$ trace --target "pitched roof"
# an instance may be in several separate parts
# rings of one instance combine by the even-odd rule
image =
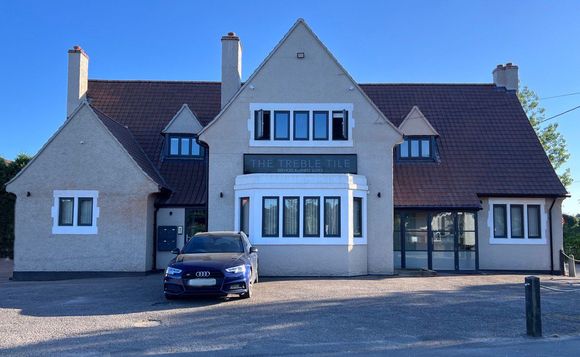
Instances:
[[[440,135],[437,141],[440,161],[431,163],[410,163],[396,162],[394,166],[394,198],[396,207],[480,207],[479,196],[564,196],[566,192],[553,169],[523,111],[515,94],[491,84],[359,84],[364,92],[395,126],[399,126],[412,107],[417,105]],[[136,141],[173,191],[165,205],[202,205],[206,203],[207,187],[205,160],[163,160],[162,152],[164,139],[161,133],[183,104],[187,104],[203,125],[207,125],[220,111],[220,82],[150,81],[117,81],[89,80],[88,96],[92,106],[129,129]]]

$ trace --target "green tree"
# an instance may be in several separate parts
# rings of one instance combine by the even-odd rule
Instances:
[[[14,215],[15,197],[13,194],[6,192],[5,184],[10,181],[32,158],[24,154],[20,154],[14,161],[7,161],[0,156],[0,257],[13,257],[14,233]]]
[[[576,259],[580,259],[580,214],[573,216],[564,214],[563,217],[564,249],[567,254],[573,254]]]
[[[573,181],[569,167],[562,171],[560,170],[570,157],[570,154],[567,149],[567,143],[565,138],[558,130],[558,123],[542,124],[545,119],[545,109],[540,106],[539,98],[537,94],[526,86],[518,91],[518,97],[524,110],[528,117],[554,169],[561,172],[559,176],[562,183],[566,187],[570,186]]]

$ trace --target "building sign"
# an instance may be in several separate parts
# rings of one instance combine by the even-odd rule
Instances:
[[[344,173],[357,174],[357,158],[356,154],[336,154],[332,155],[302,154],[244,154],[244,174],[259,173]]]

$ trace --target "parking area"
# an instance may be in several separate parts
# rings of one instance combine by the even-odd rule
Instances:
[[[542,283],[551,290],[542,289],[544,338],[538,340],[525,337],[524,294],[523,275],[455,275],[431,277],[389,277],[265,279],[257,285],[253,299],[191,299],[168,302],[163,298],[160,274],[141,277],[92,279],[44,282],[14,282],[1,279],[0,291],[0,354],[120,354],[124,355],[209,353],[226,355],[319,354],[363,353],[367,354],[460,355],[464,354],[487,355],[499,349],[506,355],[532,351],[536,355],[566,353],[580,348],[580,280],[559,277],[541,276]]]

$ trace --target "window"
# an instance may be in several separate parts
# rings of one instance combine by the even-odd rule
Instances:
[[[294,111],[294,140],[309,140],[309,111]]]
[[[270,140],[270,111],[258,110],[254,113],[255,121],[255,140]]]
[[[433,151],[433,145],[434,141],[432,137],[406,137],[403,142],[403,143],[399,145],[398,155],[399,159],[408,160],[428,160],[434,158]]]
[[[345,110],[341,111],[336,111],[332,112],[332,140],[348,140],[348,112]]]
[[[279,237],[279,231],[278,227],[279,221],[279,201],[278,197],[263,197],[262,214],[262,237]]]
[[[97,219],[99,216],[99,209],[97,205],[98,191],[86,190],[55,190],[53,193],[53,206],[51,210],[52,220],[53,218],[52,234],[97,234]]]
[[[511,234],[511,238],[524,238],[524,206],[519,204],[515,205],[510,205],[510,216]]]
[[[362,217],[362,209],[363,199],[360,197],[353,197],[353,236],[356,237],[361,237],[363,236]]]
[[[283,237],[299,237],[299,197],[283,197]]]
[[[290,111],[275,111],[274,114],[274,125],[275,123],[274,138],[276,140],[290,140]]]
[[[497,204],[493,206],[493,220],[494,238],[507,238],[507,212],[505,204]]]
[[[171,135],[169,138],[169,156],[177,158],[186,158],[199,157],[203,156],[203,151],[201,147],[197,142],[195,137],[190,135]]]
[[[304,237],[320,237],[320,197],[304,197]]]
[[[340,237],[340,197],[324,197],[324,237]]]
[[[59,217],[58,226],[73,226],[74,216],[74,198],[70,197],[60,197],[59,200]]]
[[[207,232],[207,209],[203,208],[185,208],[185,242],[189,241],[196,233],[201,232]]]
[[[328,140],[328,112],[324,111],[315,111],[313,115],[313,122],[314,120],[313,127],[314,131],[313,138],[315,140]]]
[[[541,238],[542,234],[541,233],[541,222],[540,205],[527,205],[528,227],[528,238],[537,239]]]
[[[89,197],[78,197],[78,226],[92,226],[92,219],[93,215],[92,213],[93,203],[93,199]]]
[[[250,201],[249,197],[244,197],[240,198],[240,225],[239,229],[247,235],[249,235],[249,221],[250,205]]]

